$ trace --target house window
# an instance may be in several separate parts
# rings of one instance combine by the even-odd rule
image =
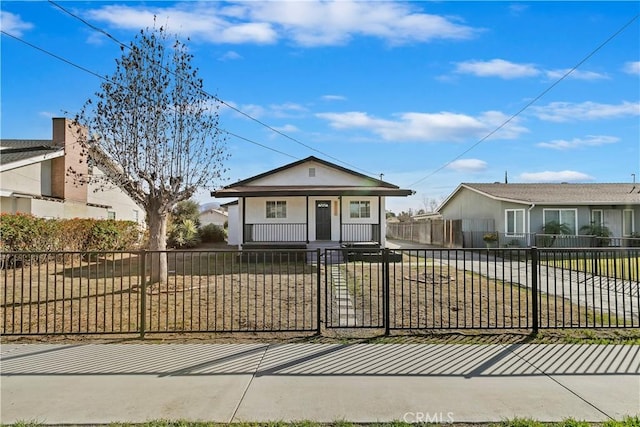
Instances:
[[[137,224],[139,221],[139,211],[137,210],[133,210],[133,214],[134,220]]]
[[[507,235],[520,235],[524,234],[524,209],[506,209],[505,212],[505,231]]]
[[[108,211],[107,214],[107,219],[111,220],[115,220],[116,218],[116,212],[114,211]]]
[[[634,224],[634,218],[633,213],[635,212],[631,209],[624,209],[623,214],[622,229],[623,237],[628,237],[632,235],[635,229]]]
[[[266,218],[286,218],[286,201],[266,201]]]
[[[576,235],[577,213],[577,209],[543,209],[543,222],[545,225],[553,221],[565,225],[569,228],[570,232],[569,234]]]
[[[315,177],[316,175],[316,169],[314,168],[309,168],[309,177]]]
[[[603,210],[599,209],[595,209],[591,211],[591,223],[597,226],[604,226],[604,217]]]
[[[350,218],[370,218],[370,201],[350,201]]]

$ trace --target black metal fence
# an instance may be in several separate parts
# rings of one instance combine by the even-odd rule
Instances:
[[[640,248],[539,249],[535,248],[480,249],[421,249],[387,250],[349,248],[320,250],[190,251],[167,251],[168,278],[163,284],[148,284],[156,272],[157,252],[111,252],[1,253],[0,309],[1,333],[5,335],[84,334],[129,334],[207,332],[304,332],[321,333],[323,329],[379,328],[386,330],[487,329],[594,328],[640,328]]]

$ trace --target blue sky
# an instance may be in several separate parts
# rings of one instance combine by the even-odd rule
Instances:
[[[235,137],[229,137],[228,184],[311,155],[360,171],[416,191],[414,197],[389,199],[388,208],[396,212],[412,208],[416,210],[443,199],[462,182],[502,182],[507,171],[509,182],[627,182],[640,181],[640,14],[640,2],[281,2],[80,2],[66,1],[58,3],[65,9],[127,44],[141,28],[152,25],[153,16],[188,43],[207,90],[245,113],[290,137],[285,137],[225,107],[221,111],[221,128],[277,150],[272,151]],[[51,118],[75,112],[99,89],[100,79],[3,34],[1,49],[1,138],[44,139],[51,138]],[[121,50],[116,43],[49,2],[1,2],[3,31],[101,75],[112,74]],[[586,61],[559,82],[563,75],[588,57]],[[202,193],[198,198],[203,202],[213,201]]]

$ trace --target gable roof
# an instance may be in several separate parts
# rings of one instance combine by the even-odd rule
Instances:
[[[4,139],[0,141],[0,170],[4,171],[28,165],[64,155],[64,148],[50,140],[28,140]]]
[[[405,196],[412,195],[414,191],[402,189],[395,185],[354,171],[313,156],[306,158],[226,186],[219,190],[210,192],[213,197],[239,197],[310,195],[371,195]],[[251,184],[262,179],[310,162],[314,162],[366,181],[369,185],[354,186],[300,185],[276,185],[270,186]]]
[[[538,183],[523,184],[482,183],[463,183],[442,203],[441,208],[456,194],[463,188],[476,192],[492,199],[523,204],[554,205],[640,205],[640,184],[624,183],[571,184],[567,183],[558,184]]]

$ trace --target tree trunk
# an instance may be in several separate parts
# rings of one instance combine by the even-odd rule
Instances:
[[[149,250],[151,251],[150,258],[150,283],[167,283],[168,271],[167,259],[166,248],[167,215],[161,215],[159,212],[147,212],[149,231]]]

